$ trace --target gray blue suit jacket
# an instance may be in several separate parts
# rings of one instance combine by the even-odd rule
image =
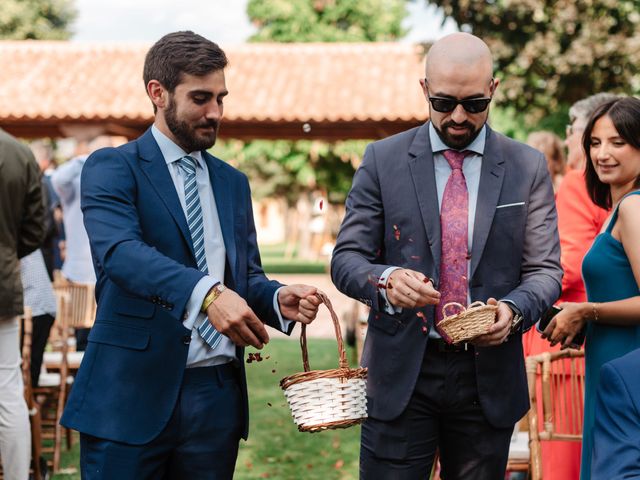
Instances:
[[[368,391],[370,415],[381,420],[391,420],[400,415],[406,407],[417,381],[428,337],[422,330],[422,320],[415,315],[420,310],[432,323],[436,308],[407,309],[396,315],[385,314],[377,286],[379,276],[391,265],[418,270],[438,282],[441,248],[440,219],[434,171],[434,163],[427,124],[370,144],[356,174],[346,204],[346,215],[338,236],[331,267],[333,281],[342,292],[371,306],[368,331],[361,363],[369,368]],[[497,133],[488,128],[477,202],[470,268],[470,293],[472,301],[508,298],[516,304],[524,316],[525,329],[529,328],[560,295],[562,274],[554,196],[544,157],[540,152]],[[528,398],[521,337],[520,332],[500,346],[476,349],[476,366],[479,398],[487,419],[496,427],[510,427],[528,410]]]

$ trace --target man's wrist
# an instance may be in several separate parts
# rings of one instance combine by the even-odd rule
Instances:
[[[512,319],[510,334],[516,333],[521,326],[523,322],[523,316],[521,312],[517,306],[512,302],[508,300],[501,301],[508,306],[511,310],[513,314]]]
[[[209,291],[205,297],[202,304],[201,308],[201,312],[206,312],[208,308],[212,303],[216,301],[220,294],[226,290],[226,288],[223,284],[219,282],[214,285]]]

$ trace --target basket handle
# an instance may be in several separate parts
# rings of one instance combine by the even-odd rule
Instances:
[[[461,313],[471,308],[484,306],[486,305],[484,302],[480,301],[475,301],[469,305],[465,308],[462,304],[455,302],[450,302],[446,304],[442,307],[443,318],[449,317],[448,316],[445,311],[448,307],[452,306],[455,306],[459,308]]]
[[[450,302],[445,304],[442,308],[443,319],[449,316],[446,312],[447,308],[450,307],[454,306],[459,308],[460,312],[463,312],[467,309],[462,304],[455,302]]]
[[[350,368],[346,356],[339,321],[328,297],[323,293],[318,291],[316,295],[329,311],[333,322],[338,346],[339,360],[339,364],[340,368]],[[302,323],[301,328],[300,342],[301,346],[304,372],[310,371],[308,356],[306,333],[306,324]]]

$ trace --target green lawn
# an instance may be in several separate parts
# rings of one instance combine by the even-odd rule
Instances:
[[[239,480],[269,478],[281,480],[329,480],[333,479],[350,480],[358,479],[359,426],[347,429],[326,431],[314,434],[298,432],[292,420],[282,391],[279,386],[280,378],[303,370],[299,344],[297,340],[273,339],[260,353],[265,360],[246,365],[249,386],[251,423],[249,440],[241,443],[235,478]],[[309,352],[311,369],[331,369],[337,367],[337,346],[334,340],[310,339]],[[77,468],[79,461],[79,450],[77,441],[72,452],[63,452],[62,463],[63,468]],[[81,479],[77,470],[75,474],[55,475],[53,479]]]

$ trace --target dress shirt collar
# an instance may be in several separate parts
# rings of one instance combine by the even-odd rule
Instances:
[[[484,152],[487,128],[484,124],[482,128],[472,143],[465,147],[463,150],[471,151],[482,156]],[[432,122],[429,122],[429,133],[432,152],[436,153],[451,149],[451,148],[444,143],[436,131]]]
[[[202,151],[195,151],[187,154],[181,147],[176,144],[163,133],[154,125],[152,125],[151,132],[158,145],[166,163],[168,165],[187,155],[188,155],[196,159],[197,165],[202,168],[203,164]]]

